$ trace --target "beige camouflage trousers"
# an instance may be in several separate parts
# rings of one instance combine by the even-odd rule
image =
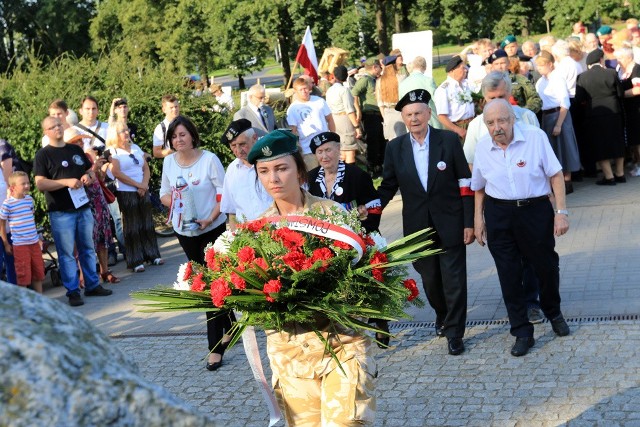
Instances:
[[[280,408],[289,427],[305,427],[364,426],[373,425],[376,407],[375,394],[375,384],[373,376],[365,371],[357,359],[353,358],[341,364],[345,372],[344,374],[338,367],[322,377],[308,378],[284,377],[274,377],[274,391]]]

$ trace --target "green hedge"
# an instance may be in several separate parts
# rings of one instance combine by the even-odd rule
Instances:
[[[233,158],[232,152],[218,141],[232,117],[210,111],[213,97],[209,96],[191,97],[192,88],[186,86],[183,77],[169,72],[161,67],[138,70],[133,68],[126,57],[113,54],[95,59],[63,56],[46,66],[42,66],[36,58],[28,58],[27,65],[10,76],[0,76],[0,137],[8,140],[23,159],[32,160],[40,147],[42,138],[41,121],[48,113],[47,109],[52,100],[59,98],[65,99],[70,108],[77,112],[80,101],[85,95],[91,95],[98,99],[100,112],[99,120],[106,121],[112,99],[116,97],[127,97],[130,109],[129,121],[138,125],[137,144],[150,154],[152,150],[152,132],[163,117],[160,104],[161,96],[169,93],[177,95],[181,104],[181,114],[189,116],[197,126],[203,142],[203,148],[214,151],[226,166]],[[43,195],[33,188],[32,193],[36,202],[36,220],[41,226],[48,223]],[[151,163],[152,180],[160,180],[162,161],[154,159]]]

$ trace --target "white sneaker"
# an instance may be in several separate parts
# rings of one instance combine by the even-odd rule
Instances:
[[[640,164],[638,164],[628,173],[632,176],[636,177],[640,176]]]

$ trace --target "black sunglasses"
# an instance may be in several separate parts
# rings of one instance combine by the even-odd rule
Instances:
[[[139,165],[140,162],[139,161],[134,155],[132,152],[130,155],[129,153],[129,157],[133,160],[136,165]]]

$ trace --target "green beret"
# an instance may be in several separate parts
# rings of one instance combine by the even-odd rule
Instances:
[[[289,130],[281,129],[277,129],[260,138],[254,145],[248,155],[248,162],[252,164],[258,162],[274,160],[294,153],[298,150],[298,137]]]
[[[507,35],[503,40],[500,45],[500,49],[504,49],[504,47],[512,43],[516,43],[516,37],[513,35]]]
[[[597,30],[596,35],[599,36],[608,35],[612,33],[612,29],[610,26],[604,25]]]

